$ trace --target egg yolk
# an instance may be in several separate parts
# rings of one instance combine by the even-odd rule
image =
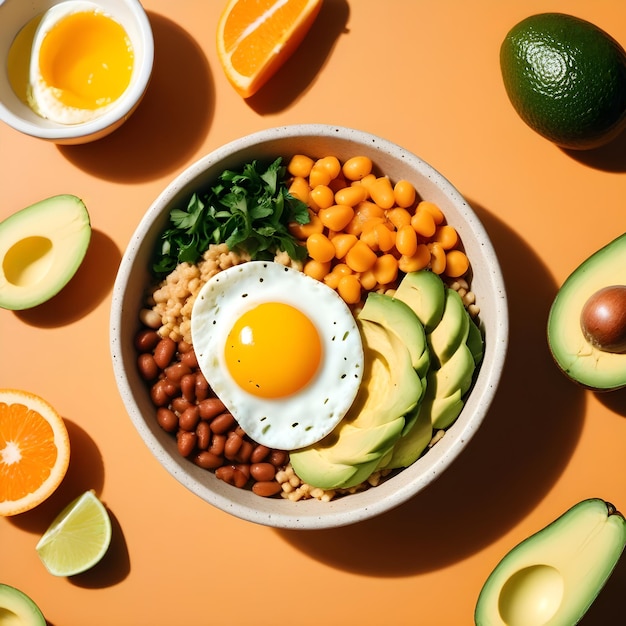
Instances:
[[[276,302],[260,304],[246,312],[236,321],[227,338],[225,349],[225,359],[228,370],[235,381],[243,390],[258,397],[269,398],[281,398],[295,393],[306,386],[315,375],[320,365],[322,356],[322,345],[318,331],[309,318],[293,306]]]
[[[41,75],[44,81],[51,87],[58,90],[58,98],[64,105],[81,109],[94,110],[110,103],[120,97],[130,83],[134,57],[130,41],[122,26],[104,14],[86,11],[71,14],[59,20],[44,37],[41,44],[39,59]]]

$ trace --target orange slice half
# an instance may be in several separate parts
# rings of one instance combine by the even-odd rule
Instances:
[[[62,417],[43,399],[28,392],[11,389],[0,389],[0,515],[9,516],[24,512],[33,508],[51,495],[61,482],[65,475],[69,464],[70,446],[68,434]]]
[[[303,39],[315,20],[321,8],[322,0],[229,0],[219,19],[217,33],[217,47],[218,57],[228,79],[239,94],[245,98],[250,97],[266,82],[291,55]]]

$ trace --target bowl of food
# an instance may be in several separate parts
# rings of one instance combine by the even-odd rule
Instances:
[[[139,0],[36,0],[26,3],[19,0],[6,0],[0,3],[0,76],[0,120],[22,133],[60,144],[78,144],[96,140],[112,132],[127,120],[142,100],[151,77],[154,53],[153,35],[148,18]]]
[[[480,426],[497,389],[507,349],[508,323],[506,295],[498,260],[485,229],[465,200],[443,176],[414,154],[382,138],[357,130],[326,125],[307,124],[268,129],[236,140],[203,157],[171,182],[145,213],[123,254],[112,297],[110,336],[113,365],[121,398],[141,438],[166,470],[201,499],[237,517],[268,526],[297,529],[328,528],[359,522],[402,504],[436,479],[455,459]]]

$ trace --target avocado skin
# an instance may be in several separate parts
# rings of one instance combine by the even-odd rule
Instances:
[[[626,354],[604,352],[591,345],[584,336],[580,323],[581,311],[588,298],[601,288],[611,285],[626,284],[626,232],[597,251],[580,264],[563,283],[553,302],[548,316],[547,329],[547,339],[550,352],[558,368],[572,381],[583,387],[600,392],[617,390],[626,386]]]
[[[537,133],[564,149],[577,150],[589,150],[606,144],[622,132],[626,123],[626,54],[622,46],[606,32],[588,21],[571,15],[560,13],[543,13],[529,16],[511,28],[501,45],[500,62],[503,83],[511,104],[524,122]],[[560,71],[553,70],[560,65]]]
[[[579,502],[547,526],[524,540],[507,553],[490,574],[479,595],[474,614],[475,626],[504,626],[521,623],[537,611],[537,604],[542,601],[544,614],[536,615],[534,623],[548,623],[554,626],[571,626],[578,623],[591,605],[612,573],[626,545],[626,521],[612,504],[599,498],[592,498]],[[552,588],[554,595],[549,595]]]
[[[24,626],[46,626],[47,622],[41,611],[32,599],[23,592],[7,584],[0,584],[0,622],[3,615],[12,623],[18,623]],[[16,621],[11,620],[15,615]]]

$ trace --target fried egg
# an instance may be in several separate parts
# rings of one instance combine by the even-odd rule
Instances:
[[[191,335],[200,368],[212,388],[247,434],[257,442],[272,448],[290,450],[307,446],[325,438],[342,419],[355,399],[362,378],[364,353],[360,333],[350,309],[333,289],[297,270],[273,262],[251,261],[221,271],[204,285],[194,303],[191,319]]]
[[[59,123],[70,124],[82,123],[98,117],[110,109],[129,86],[133,70],[134,56],[131,42],[124,28],[111,16],[102,11],[96,3],[79,0],[64,2],[56,5],[43,14],[38,23],[32,23],[23,29],[13,45],[18,50],[28,48],[30,60],[28,71],[27,102],[40,116]]]

